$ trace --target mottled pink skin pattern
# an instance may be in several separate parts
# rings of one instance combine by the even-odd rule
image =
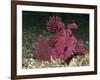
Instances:
[[[47,28],[49,32],[57,32],[60,28],[64,28],[65,27],[64,23],[61,22],[61,18],[57,16],[52,16],[54,17],[49,17],[49,20],[47,22]]]
[[[55,36],[46,38],[44,37],[40,37],[38,41],[35,49],[35,53],[33,54],[34,58],[42,60],[52,60],[50,59],[57,60],[55,59],[65,60],[71,57],[76,54],[80,54],[78,55],[84,54],[85,50],[86,52],[85,46],[82,40],[80,40],[78,41],[76,37],[72,34],[72,29],[77,29],[78,27],[78,25],[74,22],[71,23],[66,26],[64,24],[61,20],[61,18],[57,16],[53,16],[52,18],[51,16],[47,22],[47,29],[49,32],[53,32],[55,34],[53,35]]]
[[[46,38],[42,37],[41,37],[38,42],[36,47],[34,56],[36,59],[49,60],[50,60],[51,56],[53,56],[53,58],[57,58],[55,56],[55,49],[49,46],[48,41]]]

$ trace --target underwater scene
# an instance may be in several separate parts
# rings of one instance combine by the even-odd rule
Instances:
[[[89,14],[72,13],[68,13],[50,12],[45,12],[27,11],[22,11],[22,68],[25,69],[44,68],[63,67],[74,67],[85,66],[89,66]]]

